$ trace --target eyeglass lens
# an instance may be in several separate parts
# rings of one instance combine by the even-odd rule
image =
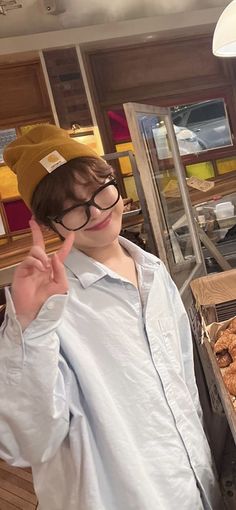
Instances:
[[[79,205],[63,215],[61,222],[66,229],[75,230],[80,228],[87,223],[88,219],[88,208],[84,205]],[[109,209],[115,205],[119,198],[119,191],[115,185],[112,184],[102,189],[95,195],[94,200],[94,206],[96,206],[101,210],[105,210]]]

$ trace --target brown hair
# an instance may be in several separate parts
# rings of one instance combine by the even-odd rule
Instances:
[[[33,213],[37,221],[43,225],[52,227],[49,217],[58,216],[62,213],[66,199],[71,199],[78,203],[78,197],[75,193],[75,184],[91,184],[95,182],[103,184],[104,180],[110,175],[114,174],[113,168],[103,160],[89,157],[80,157],[71,160],[44,177],[40,182],[36,188],[33,195],[31,205]]]

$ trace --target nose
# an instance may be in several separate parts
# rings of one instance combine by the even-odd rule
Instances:
[[[100,210],[96,207],[92,205],[90,207],[90,219],[95,219],[99,217],[103,211]]]

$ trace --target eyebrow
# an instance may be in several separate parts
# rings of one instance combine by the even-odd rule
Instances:
[[[91,189],[89,196],[86,196],[81,198],[81,196],[77,198],[76,196],[71,197],[71,199],[74,203],[69,206],[65,207],[63,203],[63,210],[62,212],[67,210],[77,205],[82,205],[89,201],[99,189],[99,188],[103,186],[104,183],[97,183],[96,182],[97,186]],[[84,185],[83,185],[81,186],[86,186]]]
[[[86,184],[84,184],[77,182],[78,190],[79,197],[76,196],[75,190],[73,190],[73,197],[71,192],[71,199],[75,201],[76,204],[80,202],[82,203],[88,201],[91,197],[103,184],[101,183],[97,183],[93,186],[90,185],[94,183],[89,182]],[[81,196],[81,189],[78,188],[84,187],[84,189],[87,185],[87,189],[88,195]]]

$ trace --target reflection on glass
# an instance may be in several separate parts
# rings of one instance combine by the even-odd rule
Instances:
[[[187,128],[174,125],[174,129],[179,148],[180,155],[187,155],[192,153],[197,154],[203,149],[198,140],[197,135],[188,129]],[[168,141],[167,133],[166,128],[163,121],[160,122],[153,131],[154,137],[155,142],[158,153],[159,159],[165,159],[171,157],[171,153]]]
[[[144,142],[149,163],[155,193],[161,203],[161,208],[163,215],[163,229],[166,243],[167,255],[173,259],[176,264],[180,264],[187,260],[193,261],[193,266],[195,260],[193,247],[184,208],[183,202],[178,183],[167,135],[167,130],[164,119],[158,118],[156,115],[150,114],[143,115],[139,114],[138,119]],[[163,153],[168,149],[168,166],[164,160]],[[165,137],[163,142],[163,132]]]
[[[177,141],[179,145],[180,153],[188,148],[190,153],[232,145],[232,140],[228,118],[224,99],[218,98],[211,100],[173,107],[171,109],[172,119],[176,130],[177,129],[186,129],[186,133],[176,132]],[[195,148],[191,145],[194,144]]]
[[[4,163],[3,156],[3,154],[5,146],[16,139],[16,129],[12,128],[11,129],[1,130],[0,131],[0,164]]]

